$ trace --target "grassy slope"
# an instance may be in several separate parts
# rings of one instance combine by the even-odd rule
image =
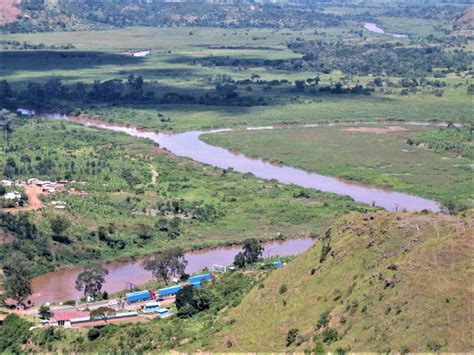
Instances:
[[[354,351],[422,351],[439,349],[450,352],[468,351],[473,349],[472,299],[473,295],[472,285],[473,269],[472,217],[462,218],[458,217],[408,214],[392,214],[382,212],[375,214],[365,215],[354,213],[343,218],[327,234],[332,249],[325,262],[320,265],[321,244],[318,244],[264,281],[263,288],[255,287],[237,308],[230,311],[226,318],[231,325],[213,337],[207,350],[218,351],[300,351],[313,348],[316,341],[320,341],[323,329],[315,330],[315,325],[323,312],[330,311],[329,327],[338,331],[339,340],[331,345],[324,344],[326,350],[333,350],[340,347]],[[286,347],[286,336],[290,328],[299,329],[299,336],[293,345]],[[395,287],[385,287],[386,280],[395,280]],[[282,294],[278,291],[282,285],[287,285],[288,291]]]
[[[455,200],[459,202],[472,203],[472,172],[470,168],[472,160],[458,157],[446,153],[438,154],[423,148],[406,145],[406,140],[419,132],[426,132],[434,129],[417,126],[402,126],[407,130],[382,134],[344,131],[344,127],[330,127],[281,129],[270,131],[237,131],[202,136],[205,141],[216,145],[225,146],[248,155],[294,166],[307,170],[333,176],[337,176],[427,197],[443,202]]]

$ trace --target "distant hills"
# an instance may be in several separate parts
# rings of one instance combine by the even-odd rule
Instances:
[[[472,280],[474,271],[472,262],[474,247],[473,240],[472,215],[468,217],[379,212],[367,214],[354,213],[343,218],[322,236],[323,243],[319,243],[285,267],[275,272],[247,295],[238,307],[230,311],[225,320],[229,326],[215,335],[208,351],[251,352],[257,351],[276,352],[349,350],[359,352],[367,351],[382,352],[468,352],[473,350],[473,296]]]
[[[386,13],[390,13],[390,7],[397,7],[402,13],[409,7],[436,5],[434,0],[422,1],[373,1],[367,2],[360,0],[322,0],[318,1],[308,0],[113,0],[3,0],[0,15],[0,26],[7,32],[59,31],[64,30],[91,30],[103,28],[131,26],[185,26],[230,27],[240,28],[251,27],[294,28],[313,27],[331,27],[341,25],[346,20],[362,21],[367,17],[367,13],[361,17],[354,13],[340,14],[323,10],[328,6],[358,6],[381,7],[385,9]],[[462,16],[456,21],[469,22],[469,17]],[[467,4],[465,0],[459,0],[458,4]],[[456,12],[458,8],[451,6],[451,11]]]

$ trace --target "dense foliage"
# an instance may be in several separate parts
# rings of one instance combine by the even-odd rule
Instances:
[[[470,159],[474,159],[474,155],[473,126],[460,128],[452,126],[447,127],[449,128],[442,128],[436,131],[426,132],[420,133],[409,139],[408,143],[417,145],[422,144],[426,144],[429,149],[440,152],[451,152]]]
[[[5,353],[19,353],[22,349],[22,345],[26,343],[31,334],[30,328],[32,324],[24,319],[15,314],[10,314],[3,320],[3,324],[0,328],[0,352]]]

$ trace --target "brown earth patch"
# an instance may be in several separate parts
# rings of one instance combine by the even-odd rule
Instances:
[[[20,4],[21,0],[1,0],[0,7],[0,25],[11,23],[16,21],[18,14],[19,16],[22,12],[16,5]]]
[[[405,131],[409,130],[405,128],[400,126],[389,126],[384,128],[378,127],[351,127],[343,129],[344,131],[353,132],[367,133],[384,134],[391,132],[404,131]]]

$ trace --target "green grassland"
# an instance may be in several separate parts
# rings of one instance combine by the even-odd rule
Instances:
[[[445,203],[457,203],[473,206],[472,185],[472,159],[466,158],[447,152],[434,152],[422,147],[407,144],[407,140],[418,133],[430,132],[436,128],[428,127],[401,125],[404,130],[379,134],[368,132],[350,132],[345,130],[349,126],[306,128],[283,128],[270,131],[251,131],[239,130],[231,132],[203,135],[202,139],[212,144],[226,147],[253,157],[258,157],[269,161],[298,167],[305,170],[387,188],[429,198]],[[367,125],[368,128],[391,126],[389,123],[384,125]]]
[[[299,352],[343,349],[356,352],[421,352],[430,351],[463,352],[472,350],[472,290],[470,286],[473,271],[471,260],[473,251],[471,239],[472,231],[464,219],[457,217],[378,213],[372,215],[352,214],[343,218],[327,232],[323,242],[327,252],[323,254],[321,244],[316,245],[284,268],[276,271],[246,295],[242,302],[221,319],[224,328],[208,340],[205,346],[192,348],[216,351],[246,352],[250,351]],[[290,329],[297,329],[297,334],[289,344],[287,339]]]
[[[26,179],[32,177],[51,180],[66,178],[77,182],[70,185],[86,195],[62,193],[43,198],[45,208],[29,216],[47,239],[47,247],[57,255],[50,264],[39,256],[36,261],[44,266],[37,269],[39,273],[57,266],[94,259],[112,259],[137,256],[176,246],[191,249],[237,242],[249,237],[273,239],[281,235],[288,237],[317,235],[337,217],[358,208],[350,199],[329,194],[312,191],[308,200],[295,197],[301,189],[297,187],[281,185],[273,181],[263,181],[250,176],[201,165],[163,152],[150,141],[70,123],[55,121],[28,122],[17,128],[11,137],[11,149],[0,152],[0,169],[7,171],[11,178]],[[51,230],[51,220],[58,216],[64,217],[70,224],[62,237],[54,236]],[[67,207],[65,211],[57,211],[51,201],[64,201]],[[179,211],[166,206],[167,202],[181,206]],[[9,253],[9,245],[3,245],[3,253]],[[105,234],[100,233],[101,227]]]
[[[145,86],[158,83],[157,95],[172,91],[187,94],[201,94],[213,88],[212,79],[223,74],[231,76],[235,80],[249,79],[251,75],[259,75],[262,80],[303,80],[320,75],[322,85],[328,85],[342,79],[353,85],[357,83],[366,84],[374,79],[369,76],[348,76],[336,71],[329,74],[317,73],[307,70],[289,71],[260,66],[245,68],[237,66],[207,66],[196,64],[195,60],[207,58],[258,59],[278,59],[301,58],[300,54],[291,52],[286,46],[287,42],[300,38],[307,40],[343,40],[356,43],[401,41],[367,32],[362,38],[356,32],[361,30],[361,23],[347,21],[347,25],[335,28],[318,28],[316,32],[308,29],[300,30],[188,28],[146,28],[140,27],[90,32],[61,32],[2,35],[4,39],[56,45],[72,44],[77,48],[68,50],[15,50],[7,49],[0,51],[0,76],[9,81],[14,89],[25,89],[29,81],[43,82],[54,76],[67,85],[79,81],[91,83],[95,80],[121,79],[126,80],[129,74],[142,75],[145,81]],[[399,89],[380,88],[370,95],[334,95],[302,93],[287,87],[276,87],[269,91],[253,85],[254,96],[263,96],[270,103],[265,106],[248,107],[170,104],[132,105],[94,105],[78,103],[77,107],[83,114],[116,122],[131,123],[150,128],[166,130],[171,129],[178,131],[211,127],[228,127],[285,123],[313,123],[323,120],[367,120],[382,119],[468,121],[472,120],[472,97],[467,94],[467,88],[472,81],[461,73],[437,79],[447,84],[441,97],[435,96],[431,88],[419,88],[416,94],[401,96]],[[128,50],[151,49],[151,54],[145,58],[123,57],[120,53]],[[165,123],[157,117],[158,111],[171,120]],[[386,78],[396,82],[401,78]],[[408,40],[400,39],[406,45]]]

